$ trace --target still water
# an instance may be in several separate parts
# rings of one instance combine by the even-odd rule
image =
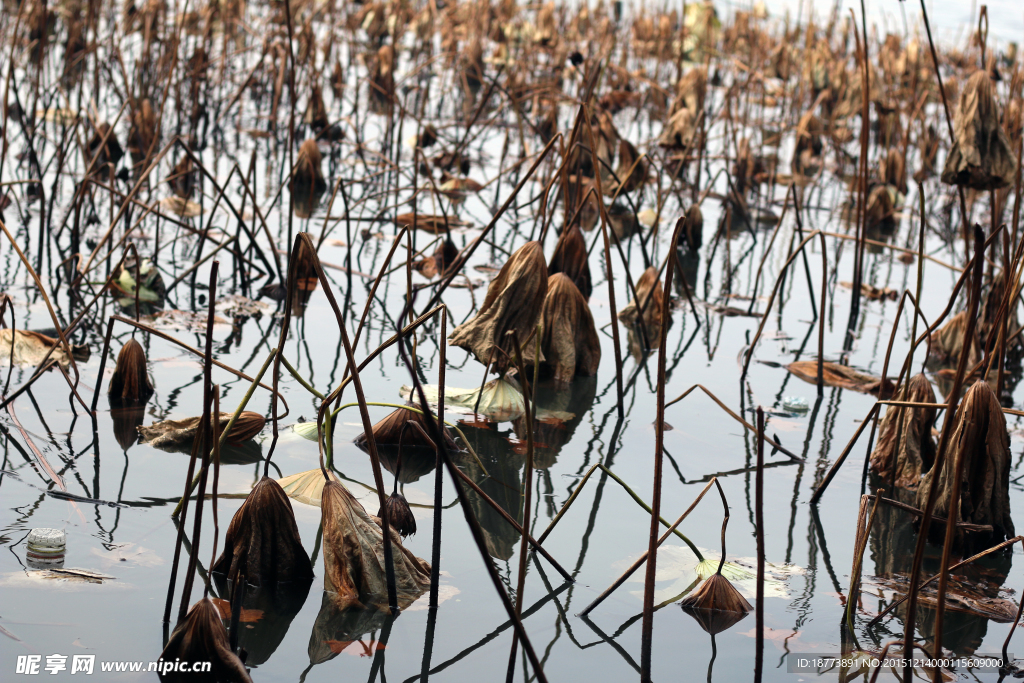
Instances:
[[[188,457],[117,439],[124,429],[102,399],[95,420],[68,402],[64,379],[51,371],[13,405],[24,433],[5,415],[0,503],[0,681],[13,680],[17,654],[95,654],[98,661],[155,661],[164,644],[165,628],[161,621],[177,530],[169,515],[183,488]],[[817,508],[807,500],[875,402],[871,396],[827,387],[823,395],[777,365],[816,355],[817,327],[804,275],[797,270],[771,313],[745,383],[739,382],[741,353],[760,322],[756,317],[725,315],[707,306],[676,308],[668,334],[666,392],[669,399],[700,383],[751,421],[754,405],[773,412],[766,430],[803,461],[772,453],[765,474],[766,555],[775,576],[766,600],[765,679],[775,681],[810,681],[814,675],[786,673],[786,653],[838,653],[867,442],[861,441]],[[313,561],[317,577],[307,592],[257,606],[264,616],[243,626],[254,681],[415,680],[427,663],[437,681],[491,681],[504,679],[512,633],[447,479],[441,562],[443,600],[428,648],[426,595],[395,620],[340,618],[323,598],[322,554]],[[647,548],[649,517],[613,479],[598,470],[544,545],[577,580],[569,585],[543,560],[531,556],[523,599],[526,629],[551,681],[622,681],[636,678],[640,653],[641,572],[586,618],[575,616]],[[541,386],[540,405],[575,415],[539,437],[530,524],[543,530],[591,467],[602,462],[646,500],[651,497],[657,356],[641,359],[623,350],[624,418],[618,419],[607,275],[599,246],[590,256],[595,289],[590,304],[602,341],[602,363],[596,378],[578,378],[569,389]],[[716,474],[729,501],[728,558],[752,567],[754,555],[754,438],[698,390],[668,410],[662,512],[671,521]],[[713,637],[675,603],[694,583],[695,555],[674,537],[659,553],[653,650],[655,680],[750,680],[754,659],[754,615]],[[784,261],[782,248],[766,253],[771,230],[737,231],[712,250],[709,227],[701,254],[685,262],[687,279],[700,300],[745,310],[756,297],[760,311]],[[849,364],[879,374],[897,305],[887,300],[866,302],[852,347],[844,343],[850,291],[836,284],[851,279],[852,250],[830,240],[825,357],[837,360],[849,346]],[[345,359],[332,311],[319,290],[294,325],[284,353],[314,387],[326,393],[341,381]],[[520,517],[524,435],[512,422],[462,427],[490,474],[467,460],[461,465],[512,514]],[[163,340],[140,333],[157,391],[146,407],[145,423],[200,414],[202,369],[194,356]],[[278,340],[279,310],[273,300],[251,316],[235,316],[225,300],[213,335],[217,360],[252,375]],[[450,288],[444,299],[457,323],[467,317],[492,271],[529,238],[534,218],[529,207],[508,214],[466,271],[476,289]],[[368,238],[353,234],[352,275],[328,269],[352,332],[365,304],[372,279],[391,245],[394,225],[370,222]],[[115,577],[99,583],[39,580],[25,571],[25,536],[36,526],[67,529],[67,565]],[[281,388],[290,407],[269,471],[278,477],[316,468],[317,445],[290,432],[285,426],[315,416],[317,401],[286,373]],[[349,410],[336,427],[336,467],[370,513],[377,508],[369,459],[350,442],[363,431],[357,412]],[[237,454],[220,469],[220,534],[262,472],[270,441],[268,425],[257,450]],[[0,282],[14,300],[18,329],[50,329],[50,318],[23,267],[6,244],[0,248]],[[958,654],[998,652],[1010,625],[949,612],[945,645]],[[413,504],[421,532],[404,542],[419,557],[429,558],[433,474],[430,463],[404,471],[400,488]],[[364,357],[390,336],[405,295],[404,276],[382,285],[355,353]],[[905,567],[912,551],[898,519],[887,520],[874,529],[863,573],[872,575]],[[519,539],[500,517],[479,507],[489,552],[510,592],[516,587]],[[361,373],[368,401],[397,402],[409,377],[393,347]],[[717,557],[722,509],[712,493],[680,528],[708,556]],[[878,287],[913,288],[917,270],[881,250],[868,251],[865,280]],[[86,396],[109,380],[97,377],[105,319],[121,309],[107,298],[96,321],[74,339],[91,347],[90,360],[79,364]],[[805,229],[838,229],[846,190],[837,182],[815,192],[805,214]],[[864,623],[884,602],[866,592],[854,635],[861,647],[876,647],[903,633],[898,614],[869,631]],[[957,273],[928,262],[921,308],[930,320],[944,308]],[[457,208],[468,225],[453,234],[461,249],[492,216],[493,189]],[[1015,596],[1024,586],[1024,561],[1017,547],[983,571]],[[993,37],[1017,41],[1021,32],[1020,7],[1008,1],[990,6]],[[447,384],[478,386],[483,370],[465,351],[449,348]],[[167,309],[204,310],[208,265],[199,268],[194,285],[170,292]],[[417,355],[427,382],[437,383],[439,329],[428,325],[417,336]],[[939,35],[952,36],[969,15],[964,3],[935,3],[932,21]],[[318,546],[319,508],[292,503],[303,544],[311,555]],[[328,264],[346,264],[345,223],[334,223],[319,256]],[[29,441],[58,472],[79,502],[53,497]],[[160,256],[168,274],[192,263],[193,238],[181,238]],[[249,385],[215,368],[225,410],[233,409]],[[482,179],[495,177],[500,164],[501,138],[481,142]],[[893,234],[879,237],[897,245],[915,244],[919,220],[906,214]],[[285,157],[271,150],[258,171],[260,188],[274,183]],[[1018,519],[1024,508],[1019,457],[1011,473],[1011,508]],[[678,207],[669,208],[651,256],[663,259]],[[213,521],[207,505],[199,557],[201,574],[210,561]],[[40,249],[32,222],[10,227],[28,254]],[[203,330],[182,323],[165,329],[195,347],[203,346]],[[617,122],[625,135],[649,140],[650,123],[627,117]],[[925,250],[940,260],[959,262],[945,242],[929,232]],[[909,349],[910,324],[902,317],[892,355],[902,360]],[[319,234],[327,211],[321,206],[311,219],[294,219],[294,229]],[[634,281],[645,269],[635,237],[626,246]],[[1009,417],[1011,448],[1017,456],[1024,446],[1021,418]],[[816,241],[807,264],[817,297],[822,273]],[[627,301],[621,260],[613,260],[617,306]],[[704,203],[705,226],[717,226],[722,206],[712,199]],[[248,409],[270,414],[269,393],[258,389]],[[97,674],[96,680],[156,680],[155,674]],[[796,226],[790,211],[775,242],[788,246]],[[785,397],[805,397],[807,413],[784,412]],[[132,335],[127,327],[115,325],[114,352]],[[218,298],[235,291],[231,272],[223,273]],[[58,265],[46,254],[43,269],[53,287]],[[285,235],[287,218],[277,211],[270,224]],[[30,371],[15,368],[10,386],[21,386]],[[231,171],[228,159],[212,162],[221,179]],[[780,214],[786,188],[779,188],[771,210]],[[370,407],[373,422],[391,409]],[[556,238],[551,233],[543,246],[549,257]],[[753,583],[738,582],[752,602]],[[899,9],[884,7],[890,25]],[[66,288],[54,303],[68,307]],[[46,679],[76,680],[67,672]],[[720,176],[714,191],[728,191]],[[913,189],[906,206],[918,205]]]

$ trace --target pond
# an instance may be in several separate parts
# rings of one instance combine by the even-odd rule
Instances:
[[[881,648],[904,635],[905,606],[868,623],[904,591],[918,537],[911,512],[881,504],[868,534],[852,628],[843,627],[863,494],[879,490],[912,506],[915,498],[867,469],[877,395],[802,379],[785,366],[823,358],[895,382],[917,336],[943,315],[974,242],[963,240],[957,191],[938,178],[950,146],[941,102],[923,84],[883,81],[896,113],[873,104],[867,170],[859,171],[861,112],[828,119],[800,65],[813,59],[801,30],[789,80],[766,74],[786,36],[781,17],[702,8],[681,40],[644,41],[662,9],[579,8],[447,3],[132,5],[63,2],[48,15],[4,5],[2,71],[8,91],[0,197],[6,232],[0,251],[5,326],[55,337],[64,328],[75,355],[37,374],[38,344],[21,363],[0,362],[5,387],[0,502],[0,680],[20,680],[15,668],[31,656],[66,656],[68,680],[75,655],[95,655],[97,680],[158,680],[152,671],[184,607],[210,593],[231,627],[231,584],[208,570],[224,548],[229,522],[264,475],[279,479],[321,467],[315,427],[322,400],[349,374],[339,315],[357,361],[367,420],[374,425],[406,401],[413,378],[397,343],[385,346],[400,325],[445,304],[402,342],[422,385],[463,388],[470,398],[446,407],[444,418],[459,427],[451,460],[505,515],[464,482],[465,507],[447,469],[443,472],[438,608],[424,591],[396,614],[372,605],[342,607],[325,587],[327,541],[319,505],[289,500],[313,580],[245,592],[235,634],[253,681],[394,680],[481,681],[538,678],[496,588],[521,607],[523,626],[547,680],[620,681],[642,676],[644,567],[589,613],[581,613],[648,549],[656,462],[661,444],[660,515],[671,523],[715,480],[682,523],[657,552],[649,667],[652,680],[749,680],[760,658],[764,681],[843,680],[868,676],[831,667],[791,672],[794,660]],[[600,362],[593,376],[519,378],[538,414],[532,441],[525,416],[477,406],[473,391],[500,375],[445,337],[486,308],[488,288],[514,253],[535,240],[547,265],[572,217],[564,202],[579,208]],[[203,415],[207,343],[221,412],[232,413],[265,369],[245,407],[268,420],[256,438],[222,450],[216,497],[205,495],[197,545],[193,495],[180,536],[175,512],[190,474],[190,447],[164,450],[140,441],[136,427]],[[999,654],[1013,621],[991,613],[1017,605],[1024,582],[1022,548],[1015,545],[965,568],[949,585],[961,608],[946,610],[942,647],[956,655]],[[398,486],[418,526],[400,545],[430,563],[434,547],[436,455],[427,448],[380,448],[385,496]],[[763,515],[765,579],[761,643],[753,610],[719,631],[679,606],[719,564],[725,496],[729,508],[725,574],[753,606],[757,601],[758,515]],[[919,143],[930,127],[939,142],[932,173],[904,189],[887,219],[856,238],[857,173],[876,177],[890,147],[899,150],[911,177],[923,164]],[[373,461],[354,441],[365,431],[360,406],[350,405],[333,417],[333,474],[372,516],[380,509]],[[664,343],[618,321],[648,267],[674,266]],[[603,212],[582,193],[596,182],[588,139],[621,164],[625,141],[646,155],[638,187],[605,193]],[[120,407],[106,395],[118,353],[132,338],[141,345],[154,392],[140,407]],[[697,71],[708,68],[689,150],[662,146],[679,75]],[[856,80],[853,26],[818,11],[814,39]],[[1009,413],[1008,506],[1015,519],[1024,508],[1022,416]],[[804,176],[790,167],[801,151],[800,117],[814,106],[830,127]],[[41,568],[27,556],[29,533],[42,527],[66,531],[64,563]],[[1020,65],[999,32],[997,106],[1020,102]],[[943,75],[963,91],[981,47],[942,42]],[[1020,355],[1010,341],[1002,386],[1004,407],[1022,406]],[[675,221],[699,203],[704,236],[676,249]],[[448,225],[458,261],[429,258],[447,237],[442,231],[401,228],[426,216]],[[998,237],[985,264],[984,293],[1018,246]],[[926,363],[937,403],[953,388],[956,364]],[[748,138],[764,178],[736,174],[737,141]],[[968,191],[970,217],[991,234],[990,193]],[[757,509],[757,429],[757,407],[766,413],[763,479],[763,506]],[[109,121],[125,155],[90,165]],[[933,639],[936,601],[922,596],[916,622],[919,639]],[[332,302],[306,255],[291,258],[301,232],[313,241]],[[528,552],[506,515],[528,526],[551,558]],[[515,294],[507,315],[536,320],[542,306]],[[939,571],[942,538],[925,547],[922,576]],[[853,439],[848,458],[815,504],[810,499]],[[920,72],[935,77],[924,33],[916,38]],[[956,678],[1001,681],[999,671],[960,668]],[[323,187],[301,186],[303,164],[322,169]],[[851,322],[858,243],[864,292]],[[578,114],[589,82],[595,134]],[[905,290],[920,300],[919,323],[898,302]],[[1011,222],[1015,191],[1000,195],[1002,221]],[[885,33],[871,32],[870,59],[878,61]],[[952,301],[951,314],[968,309],[968,286]],[[925,366],[927,347],[914,350],[913,373]],[[192,590],[183,596],[191,557],[197,566]],[[877,111],[898,120],[891,140]],[[142,673],[100,668],[142,662]],[[114,315],[107,362],[101,373],[108,324]],[[340,402],[359,404],[351,382]],[[149,127],[146,105],[162,112]],[[483,532],[478,546],[467,513]],[[497,368],[516,365],[500,352]]]

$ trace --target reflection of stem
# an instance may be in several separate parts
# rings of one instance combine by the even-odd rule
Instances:
[[[855,554],[851,574],[844,619],[848,628],[853,629],[853,617],[856,609],[855,605],[859,591],[863,555],[875,518],[882,490],[878,491],[865,526],[864,513],[868,497],[862,497],[855,540]]]
[[[585,616],[596,607],[609,595],[630,577],[648,559],[649,551],[645,551],[616,581],[580,613]],[[689,507],[657,541],[657,546],[661,545],[676,528],[689,514],[703,498],[713,484],[718,484],[717,478],[708,483]],[[728,519],[728,507],[725,501],[724,492],[722,497],[726,512],[722,530],[723,550],[717,573],[719,573],[725,560],[725,530]],[[720,493],[722,488],[718,485]]]
[[[603,465],[598,465],[601,469],[611,477],[625,489],[628,494],[646,511],[651,514],[652,510],[631,488],[609,469]],[[695,554],[699,561],[704,561],[704,556],[694,543],[676,529],[673,533],[685,542]],[[662,517],[659,517],[660,522],[663,526],[670,527],[669,522]]]
[[[712,631],[711,636],[711,641],[712,655],[708,667],[707,682],[711,683],[712,677],[713,665],[717,656],[717,651],[715,635]]]
[[[315,562],[318,555],[322,540],[323,530],[323,525],[321,520],[320,526],[319,524],[318,529],[313,550],[311,554],[311,566],[315,566]]]

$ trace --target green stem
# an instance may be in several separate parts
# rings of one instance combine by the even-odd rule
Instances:
[[[653,514],[651,508],[621,479],[608,468],[601,463],[597,466],[607,474],[626,490],[633,499],[646,511],[650,514]],[[695,554],[702,563],[705,559],[703,555],[694,543],[684,535],[676,529],[672,532],[685,542]],[[666,520],[662,517],[658,517],[660,522],[664,527],[671,527],[671,523]]]

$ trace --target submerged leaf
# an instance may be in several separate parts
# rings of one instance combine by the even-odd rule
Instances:
[[[823,365],[823,380],[825,385],[878,395],[883,398],[888,397],[893,389],[892,383],[887,379],[883,380],[876,376],[837,363],[825,361]],[[787,370],[804,381],[813,384],[817,383],[818,360],[805,360],[795,362],[785,366]]]
[[[1007,592],[991,586],[984,582],[979,583],[958,575],[949,576],[945,601],[946,609],[954,611],[975,614],[999,623],[1012,623],[1016,617],[1017,605],[1007,597]],[[905,596],[909,586],[909,578],[904,573],[889,577],[877,576],[865,576],[863,592],[885,599]],[[919,605],[935,608],[938,603],[937,582],[933,582],[919,589],[918,595]]]

